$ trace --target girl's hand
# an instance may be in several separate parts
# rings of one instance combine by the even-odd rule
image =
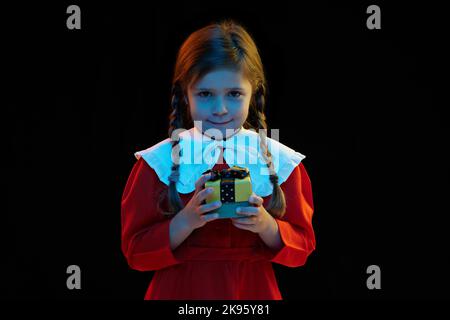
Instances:
[[[244,207],[238,207],[236,213],[245,217],[241,218],[231,218],[233,225],[238,228],[251,231],[258,234],[265,231],[269,227],[272,222],[273,224],[274,218],[266,210],[263,205],[263,199],[255,194],[253,192],[248,201],[254,206]]]
[[[203,226],[210,221],[215,220],[220,216],[216,213],[206,214],[205,213],[213,210],[218,208],[223,204],[219,201],[202,205],[202,203],[210,193],[211,188],[207,188],[203,189],[205,182],[211,178],[211,173],[202,175],[196,182],[194,187],[196,187],[195,192],[191,199],[188,203],[178,214],[183,218],[183,222],[187,225],[189,229],[194,230]]]

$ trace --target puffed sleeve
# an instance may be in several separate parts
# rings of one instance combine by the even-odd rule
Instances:
[[[293,171],[287,180],[283,183],[280,186],[284,192],[286,201],[286,210],[285,215],[281,218],[275,218],[278,226],[283,245],[281,249],[276,252],[270,250],[273,255],[270,261],[290,267],[298,267],[305,264],[308,256],[315,250],[316,245],[315,236],[312,224],[312,218],[314,209],[312,192],[310,180],[305,168],[301,162]]]
[[[170,246],[169,229],[171,218],[164,217],[157,209],[157,202],[161,190],[157,190],[159,180],[154,170],[141,157],[134,165],[126,184],[122,197],[121,204],[121,222],[122,226],[121,235],[121,245],[122,251],[130,267],[133,269],[141,271],[149,271],[161,269],[176,264],[181,263],[175,257]]]

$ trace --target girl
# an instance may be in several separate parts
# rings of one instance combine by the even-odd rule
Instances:
[[[168,138],[145,150],[134,153],[137,159],[124,190],[121,205],[122,229],[122,251],[131,269],[155,272],[144,299],[212,299],[281,300],[282,296],[278,288],[272,265],[276,263],[291,267],[303,266],[316,244],[312,225],[313,203],[310,179],[301,161],[305,156],[267,136],[265,109],[266,82],[260,57],[255,43],[243,27],[230,21],[204,27],[190,35],[179,50],[175,67]],[[203,173],[209,169],[220,170],[235,164],[249,168],[253,192],[248,200],[251,206],[238,208],[239,218],[220,218],[212,211],[221,206],[220,202],[204,204],[210,188],[203,188],[211,175]],[[235,160],[246,155],[245,165]],[[251,146],[246,142],[255,138],[259,142]],[[200,144],[201,148],[190,148],[195,144]],[[255,157],[263,161],[254,162]]]

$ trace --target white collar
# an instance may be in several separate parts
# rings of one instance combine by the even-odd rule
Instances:
[[[180,158],[179,179],[176,185],[178,193],[192,193],[195,189],[195,183],[202,173],[214,167],[220,156],[220,147],[225,147],[223,156],[228,166],[238,165],[249,168],[253,191],[257,196],[265,197],[272,194],[273,186],[269,179],[269,171],[260,154],[259,133],[242,127],[233,135],[225,140],[214,140],[194,127],[179,134],[182,153]],[[169,186],[168,178],[171,173],[172,160],[171,156],[172,152],[171,139],[168,138],[147,149],[139,151],[134,154],[137,159],[141,157],[153,168],[162,182]],[[306,156],[267,136],[267,142],[269,150],[272,154],[274,169],[278,176],[280,185],[286,180],[294,169]]]

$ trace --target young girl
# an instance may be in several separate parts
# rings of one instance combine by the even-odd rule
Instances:
[[[291,267],[303,266],[316,244],[312,225],[313,201],[310,179],[301,161],[305,156],[267,136],[266,118],[264,114],[266,83],[260,56],[253,40],[243,27],[231,21],[207,26],[191,34],[181,47],[177,57],[173,82],[170,122],[167,139],[145,150],[134,153],[137,159],[126,184],[121,202],[122,232],[122,250],[130,267],[136,270],[155,272],[144,299],[215,299],[282,300],[272,266],[272,262]],[[205,185],[212,174],[202,174],[209,169],[219,170],[228,168],[235,164],[249,169],[253,192],[249,199],[250,207],[240,207],[239,218],[219,218],[217,214],[210,212],[221,206],[221,202],[205,203],[209,190]],[[251,146],[246,142],[255,138],[259,142]],[[246,163],[235,161],[245,155]],[[191,148],[193,144],[200,144],[201,148]],[[264,161],[249,161],[256,158]]]

